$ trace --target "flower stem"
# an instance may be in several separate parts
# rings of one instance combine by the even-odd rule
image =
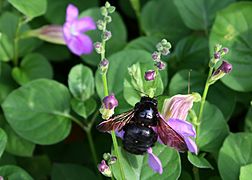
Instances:
[[[213,70],[215,68],[211,67],[210,67],[207,79],[205,85],[203,95],[201,101],[200,109],[199,114],[197,120],[196,126],[197,130],[197,134],[198,132],[198,126],[200,125],[203,113],[205,103],[208,91],[210,85],[209,81],[211,76],[212,76]]]
[[[15,34],[14,43],[14,47],[13,58],[13,62],[14,66],[17,66],[18,64],[18,54],[19,52],[18,53],[19,46],[18,48],[19,42],[19,33],[20,29],[24,22],[20,19],[19,20]]]
[[[97,157],[95,148],[93,140],[91,133],[91,129],[90,127],[87,131],[86,129],[86,132],[88,140],[90,147],[91,152],[94,160],[95,161],[95,165],[99,164],[98,163],[98,158]]]
[[[197,167],[193,166],[193,170],[191,171],[193,171],[194,179],[196,180],[200,180],[199,171],[199,169]]]
[[[141,16],[140,7],[140,1],[138,0],[130,0],[131,5],[133,9],[135,12],[138,24],[139,30],[139,34],[142,35],[143,33],[142,26],[141,25],[141,21],[140,14]]]

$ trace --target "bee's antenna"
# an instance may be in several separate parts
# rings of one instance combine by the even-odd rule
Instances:
[[[188,73],[188,94],[190,94],[190,78],[192,69],[190,69]]]

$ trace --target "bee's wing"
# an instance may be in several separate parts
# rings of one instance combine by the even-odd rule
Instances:
[[[183,138],[174,130],[173,130],[161,116],[160,114],[159,119],[159,121],[156,129],[159,137],[164,144],[174,148],[178,150],[179,151],[187,151],[188,149],[186,144]]]
[[[97,127],[98,130],[104,132],[115,130],[116,130],[120,131],[126,124],[130,122],[130,120],[134,117],[135,111],[134,109],[131,110],[123,113],[110,118],[110,119],[107,120],[100,123]]]

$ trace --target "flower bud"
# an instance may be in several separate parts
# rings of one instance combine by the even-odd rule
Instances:
[[[218,44],[216,44],[214,48],[214,52],[219,52],[221,49],[222,45]]]
[[[218,60],[222,57],[221,56],[220,52],[216,52],[215,54],[214,52],[214,59]]]
[[[102,43],[100,42],[95,42],[94,45],[94,47],[97,53],[100,54],[104,51],[103,50]]]
[[[108,13],[106,7],[105,8],[104,6],[100,8],[100,11],[103,16],[107,16]]]
[[[111,156],[108,162],[109,165],[115,164],[117,160],[117,157],[115,156]]]
[[[222,52],[226,54],[230,51],[229,50],[227,47],[223,47],[225,48],[222,48]]]
[[[227,74],[228,72],[229,74],[232,69],[232,65],[226,61],[223,61],[221,65],[218,69],[222,71]]]
[[[151,81],[155,79],[156,74],[154,70],[149,70],[145,72],[145,76],[144,77],[146,81]]]
[[[166,47],[164,47],[162,51],[161,50],[162,55],[166,56],[167,55],[170,53],[169,49]]]
[[[111,7],[107,8],[108,11],[111,15],[115,10],[116,8],[113,6],[109,6]]]
[[[100,171],[104,176],[108,177],[112,177],[112,173],[108,165],[107,165],[105,160],[102,160],[100,164],[98,166],[99,173]]]
[[[112,35],[111,31],[106,30],[103,34],[103,37],[102,37],[105,41],[109,40],[112,36]]]
[[[108,161],[111,157],[110,153],[104,153],[103,155],[103,159],[107,161],[107,159]]]
[[[109,65],[109,61],[107,59],[103,59],[100,63],[100,68],[102,73],[106,73]]]
[[[156,63],[156,67],[157,66],[159,70],[164,70],[166,66],[166,64],[164,62],[160,61]]]
[[[157,49],[160,53],[163,49],[163,45],[160,43],[159,42],[156,46]]]
[[[104,97],[104,99],[102,101],[102,107],[100,109],[100,113],[102,114],[102,118],[105,119],[109,119],[114,113],[115,106],[116,107],[118,106],[118,102],[114,95],[115,94],[111,94],[111,95]]]
[[[99,20],[95,23],[97,24],[97,28],[100,30],[103,30],[104,26],[104,22],[101,20]]]
[[[112,20],[111,16],[107,16],[103,18],[105,19],[104,20],[108,23],[110,23]]]
[[[108,8],[111,6],[109,2],[108,1],[105,3],[105,7]]]
[[[232,65],[226,61],[223,61],[221,65],[219,66],[217,70],[215,70],[211,77],[209,81],[209,84],[213,84],[214,83],[221,78],[227,74],[231,72],[232,68]]]
[[[152,55],[152,59],[155,61],[159,61],[160,59],[160,55],[156,50]]]

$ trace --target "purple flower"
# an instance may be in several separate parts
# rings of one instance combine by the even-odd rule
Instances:
[[[115,94],[111,94],[111,95],[104,97],[103,101],[103,105],[104,105],[106,109],[113,109],[118,106],[118,102],[114,95]]]
[[[144,77],[146,81],[150,81],[154,80],[156,75],[154,70],[149,70],[145,72],[145,76]]]
[[[78,18],[79,13],[77,8],[73,5],[69,4],[66,11],[66,22],[64,23],[63,30],[64,38],[66,43],[68,47],[74,54],[78,55],[87,54],[91,53],[93,49],[92,42],[91,38],[84,34],[83,33],[90,30],[94,30],[97,28],[96,27],[95,23],[91,17],[88,17]]]
[[[215,71],[218,72],[216,71],[221,71],[225,73],[225,74],[230,73],[230,72],[232,69],[232,65],[226,61],[223,61],[219,68]]]
[[[156,64],[156,66],[157,66],[159,70],[164,70],[166,66],[166,64],[164,62],[160,61],[159,60]]]
[[[149,154],[148,159],[148,163],[151,168],[156,172],[160,174],[164,173],[163,172],[162,164],[160,160],[157,156],[152,153],[152,148],[150,148],[147,150],[148,156]]]
[[[170,127],[178,133],[184,140],[188,148],[188,150],[196,154],[197,154],[198,151],[197,146],[195,142],[192,138],[196,138],[196,132],[192,124],[186,121],[186,118],[190,109],[192,108],[194,102],[199,100],[199,95],[197,94],[189,94],[187,95],[176,95],[164,101],[162,113],[162,115]]]
[[[102,160],[100,164],[98,164],[98,168],[99,172],[101,172],[104,176],[111,177],[112,175],[111,171],[105,160]]]

